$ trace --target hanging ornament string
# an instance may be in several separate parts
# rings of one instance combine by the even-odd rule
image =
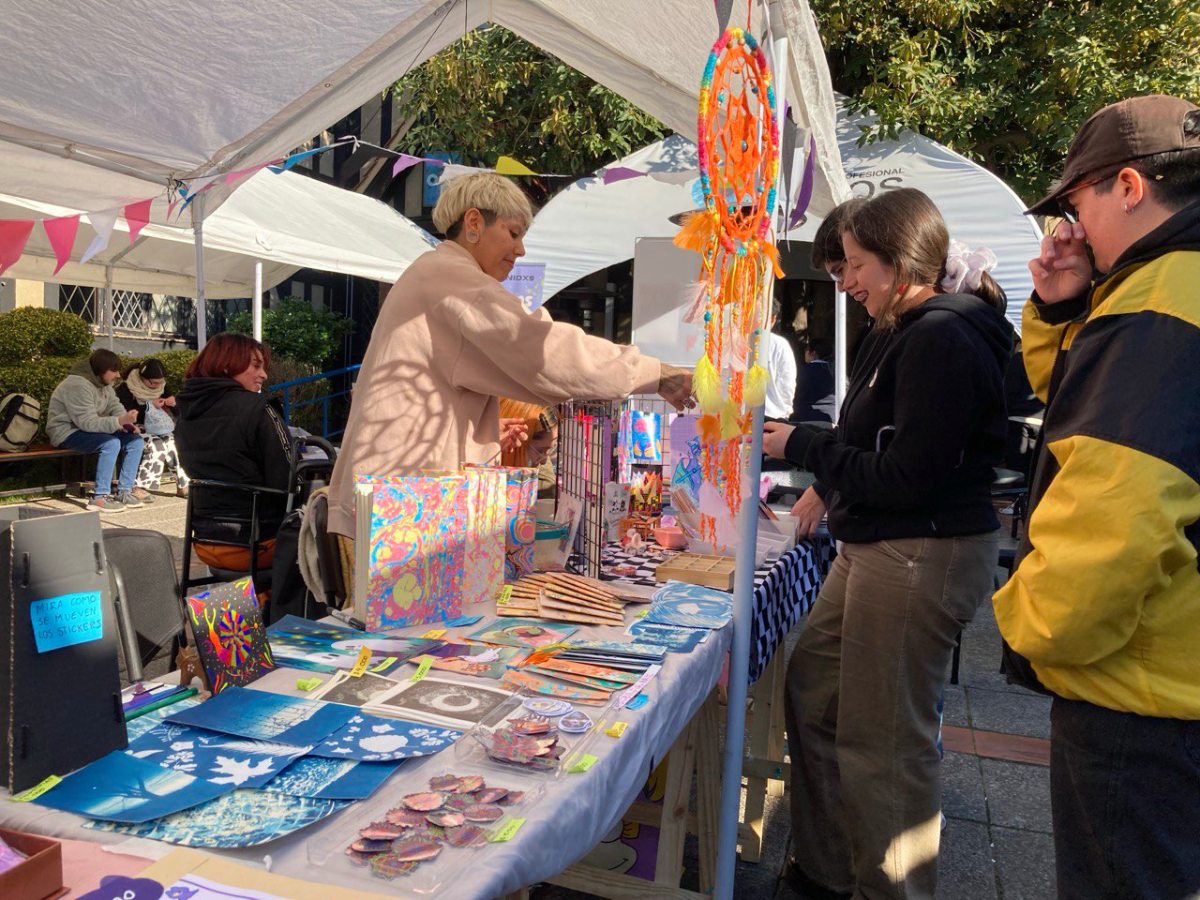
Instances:
[[[703,73],[700,92],[697,141],[704,210],[689,217],[674,243],[702,254],[700,281],[703,302],[696,304],[696,311],[703,310],[704,350],[696,365],[693,384],[701,414],[697,427],[701,438],[704,481],[718,489],[730,514],[736,514],[742,498],[743,438],[750,426],[750,408],[764,401],[767,373],[757,361],[768,310],[764,295],[772,274],[782,277],[772,231],[779,166],[779,135],[774,87],[766,57],[754,36],[740,28],[730,28],[714,44]],[[715,540],[715,517],[708,513],[702,516],[702,531]]]

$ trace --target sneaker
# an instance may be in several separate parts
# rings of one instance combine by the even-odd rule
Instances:
[[[144,504],[147,504],[155,502],[155,497],[149,490],[142,488],[136,487],[132,490],[131,494]]]
[[[101,513],[114,514],[125,511],[125,505],[119,498],[106,495],[98,495],[92,497],[86,507],[86,511],[96,511]]]
[[[135,508],[144,505],[143,501],[136,496],[133,492],[123,492],[118,494],[118,500],[126,508]]]

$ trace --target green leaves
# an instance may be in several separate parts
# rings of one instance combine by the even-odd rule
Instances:
[[[356,323],[325,308],[315,309],[309,302],[296,298],[285,298],[263,312],[263,341],[270,349],[272,354],[310,362],[320,368],[339,350],[343,337],[353,332]],[[251,312],[245,311],[228,317],[228,331],[249,335],[252,331]]]
[[[891,135],[901,128],[914,129],[984,164],[1031,202],[1041,195],[1060,171],[1068,144],[1081,123],[1103,105],[1128,96],[1159,92],[1200,99],[1200,6],[1193,0],[1059,0],[1053,4],[1032,0],[904,0],[883,6],[870,0],[813,0],[812,5],[828,53],[835,89],[848,96],[852,110],[876,112],[879,124],[864,136],[868,141]]]
[[[416,116],[416,121],[395,149],[416,155],[439,150],[456,151],[464,164],[492,166],[500,155],[510,155],[538,171],[580,176],[665,135],[667,130],[657,120],[564,63],[497,25],[477,29],[436,55],[391,87],[392,95],[405,99],[401,117]]]

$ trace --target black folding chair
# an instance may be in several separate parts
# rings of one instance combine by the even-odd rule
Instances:
[[[183,639],[185,621],[172,546],[168,538],[159,532],[145,529],[104,528],[102,534],[128,679],[132,682],[142,679],[145,667],[167,649],[172,661]]]

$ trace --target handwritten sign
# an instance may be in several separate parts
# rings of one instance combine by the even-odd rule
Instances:
[[[41,653],[103,638],[103,623],[100,591],[92,591],[62,595],[30,602],[30,611],[37,651]]]

